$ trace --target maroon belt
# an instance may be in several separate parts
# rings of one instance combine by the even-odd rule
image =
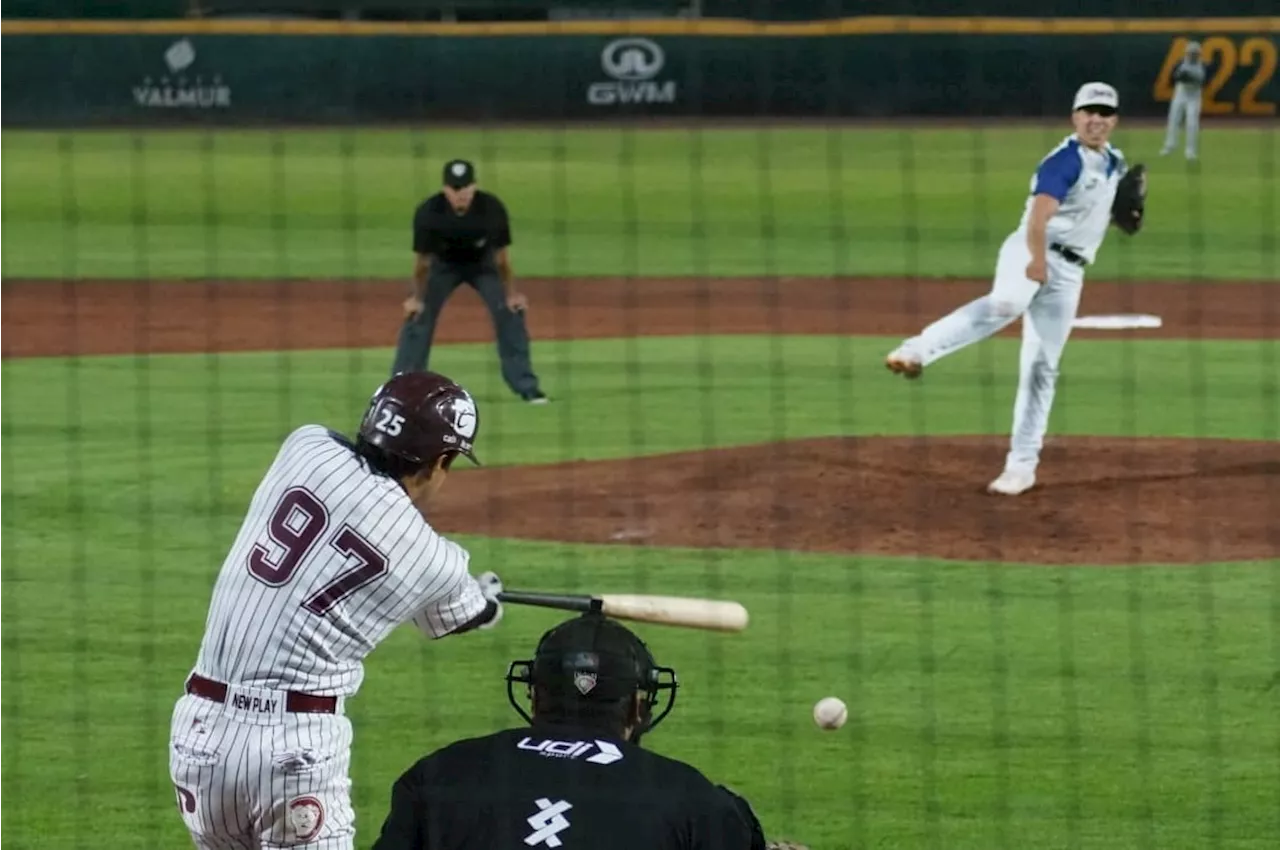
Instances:
[[[290,691],[286,693],[285,710],[292,713],[316,713],[333,714],[337,711],[338,698],[333,696],[320,696]],[[192,673],[186,683],[186,693],[219,703],[225,703],[228,691],[228,685]]]

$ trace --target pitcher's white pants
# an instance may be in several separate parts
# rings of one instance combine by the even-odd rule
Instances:
[[[926,365],[992,335],[1023,317],[1019,380],[1014,409],[1011,445],[1005,466],[1032,470],[1036,469],[1054,399],[1061,356],[1076,316],[1083,285],[1084,268],[1071,263],[1052,251],[1047,252],[1047,281],[1042,285],[1028,279],[1024,272],[1031,259],[1024,231],[1014,231],[1000,247],[992,290],[926,327],[921,334],[906,341],[903,345]]]
[[[1171,100],[1167,120],[1166,135],[1161,153],[1166,155],[1176,147],[1179,129],[1185,124],[1185,157],[1196,158],[1198,150],[1198,138],[1201,108],[1201,94],[1189,94],[1178,88]]]
[[[354,820],[348,776],[352,727],[343,714],[256,714],[234,708],[231,697],[223,704],[186,694],[177,701],[171,720],[170,770],[180,814],[197,848],[204,850],[261,850],[296,847],[311,850],[351,850],[354,845]]]

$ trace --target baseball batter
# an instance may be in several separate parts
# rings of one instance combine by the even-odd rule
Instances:
[[[1183,59],[1173,71],[1174,93],[1169,107],[1165,140],[1160,153],[1161,157],[1168,154],[1177,146],[1179,130],[1185,126],[1185,159],[1194,160],[1198,157],[1198,140],[1203,86],[1206,78],[1206,70],[1201,60],[1201,44],[1192,40],[1186,46]]]
[[[1019,379],[1014,409],[1011,444],[1002,473],[987,486],[990,492],[1017,496],[1034,486],[1040,454],[1054,397],[1061,356],[1075,319],[1087,266],[1093,262],[1112,220],[1128,232],[1136,232],[1141,222],[1141,204],[1113,209],[1120,188],[1127,199],[1133,190],[1145,193],[1145,183],[1137,184],[1145,169],[1136,165],[1132,177],[1121,181],[1127,170],[1123,155],[1108,142],[1118,120],[1118,93],[1108,84],[1093,81],[1079,88],[1073,101],[1073,132],[1043,158],[1030,181],[1030,190],[1019,225],[1002,243],[990,292],[926,327],[919,335],[908,339],[886,357],[889,370],[913,378],[935,361],[994,334],[1021,317],[1023,321]]]
[[[468,391],[435,372],[415,372],[394,377],[374,393],[354,442],[319,425],[302,426],[287,437],[259,485],[217,579],[198,658],[171,717],[170,769],[182,818],[198,848],[353,848],[355,830],[348,775],[352,729],[343,706],[362,684],[364,658],[400,623],[411,622],[430,639],[493,626],[501,620],[500,580],[491,572],[474,579],[468,572],[468,552],[433,531],[426,518],[427,506],[445,481],[451,464],[460,454],[472,460],[479,413]]]

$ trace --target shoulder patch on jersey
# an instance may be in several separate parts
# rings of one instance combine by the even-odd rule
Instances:
[[[1036,171],[1032,194],[1046,194],[1061,202],[1080,177],[1083,167],[1079,151],[1079,143],[1075,138],[1070,137],[1044,157]]]

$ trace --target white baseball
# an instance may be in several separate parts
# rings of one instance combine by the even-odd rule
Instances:
[[[847,719],[848,713],[845,703],[837,697],[825,697],[816,703],[813,710],[814,721],[819,727],[829,730],[837,729],[843,726]]]

